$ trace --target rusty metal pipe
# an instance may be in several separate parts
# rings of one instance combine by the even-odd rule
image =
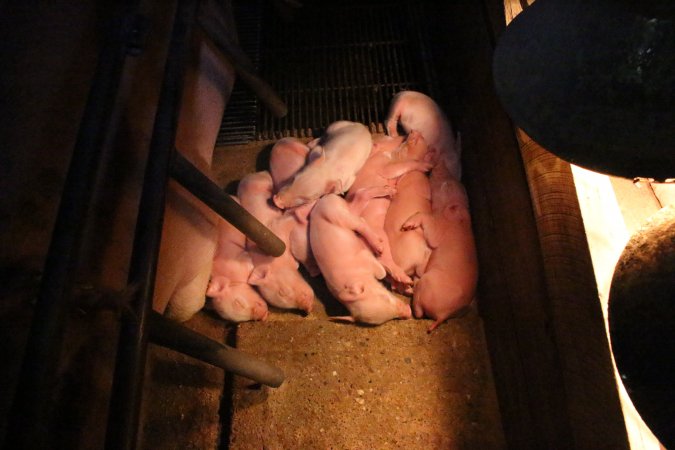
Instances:
[[[149,335],[151,342],[175,350],[233,373],[271,387],[278,387],[284,382],[285,376],[281,369],[234,348],[224,345],[167,318],[154,311],[149,316]]]
[[[281,256],[285,250],[285,243],[274,234],[245,209],[230,197],[219,187],[176,150],[171,172],[172,177],[179,183],[199,199],[256,243],[262,251],[272,256]]]
[[[275,117],[280,118],[285,116],[288,111],[287,106],[270,85],[257,75],[255,66],[250,59],[237,43],[233,42],[231,38],[223,29],[227,22],[223,7],[213,0],[207,0],[202,3],[198,17],[198,23],[205,32],[208,37],[223,54],[227,57],[234,67],[238,75],[266,106]]]

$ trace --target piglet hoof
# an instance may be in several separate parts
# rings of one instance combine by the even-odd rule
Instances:
[[[409,296],[413,296],[413,289],[412,284],[407,284],[397,281],[392,276],[389,282],[392,290],[399,294]]]
[[[377,256],[381,255],[383,253],[384,249],[384,242],[382,238],[378,237],[376,237],[372,243],[371,248],[372,246],[373,253]]]
[[[301,309],[308,315],[311,314],[311,313],[313,309],[313,297],[309,302],[309,303],[304,304]]]
[[[391,270],[390,268],[390,274],[393,279],[399,284],[403,286],[412,286],[413,284],[413,280],[403,271],[399,269],[400,270]]]
[[[385,192],[385,197],[391,198],[395,195],[397,191],[395,187],[390,185],[386,185],[384,186]]]
[[[327,318],[331,321],[338,322],[352,323],[356,323],[354,317],[350,316],[332,316]]]
[[[427,330],[428,335],[429,334],[434,330],[441,324],[444,322],[444,319],[440,319],[435,321],[431,324]]]
[[[382,244],[378,244],[375,249],[375,251],[378,256],[383,254],[384,248]]]

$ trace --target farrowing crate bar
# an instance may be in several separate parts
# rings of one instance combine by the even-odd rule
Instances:
[[[205,337],[167,319],[152,311],[152,300],[164,211],[164,200],[170,175],[271,254],[278,255],[284,252],[284,244],[244,209],[233,202],[174,149],[177,118],[189,38],[200,8],[206,9],[199,23],[216,44],[230,55],[237,49],[224,39],[218,29],[222,11],[217,3],[195,0],[180,0],[177,5],[146,168],[128,278],[129,311],[122,316],[106,435],[106,449],[129,449],[137,447],[138,423],[148,341],[152,341],[271,386],[278,386],[284,381],[283,373],[275,367]],[[48,406],[55,390],[55,375],[62,348],[66,313],[72,307],[73,269],[77,264],[77,256],[88,212],[92,205],[93,184],[101,162],[101,150],[113,122],[112,117],[125,61],[128,55],[142,51],[143,17],[137,14],[138,2],[130,1],[121,7],[111,23],[88,99],[67,177],[41,283],[18,385],[14,397],[4,448],[47,448],[46,429],[53,413]],[[282,114],[285,106],[263,81],[248,71],[247,62],[235,56],[240,73],[269,104],[275,114]]]

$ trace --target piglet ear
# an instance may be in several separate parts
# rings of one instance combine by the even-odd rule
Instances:
[[[324,192],[329,193],[341,194],[343,192],[341,180],[337,179],[339,180],[331,180],[327,181],[324,190]]]
[[[257,286],[264,284],[266,278],[270,270],[268,265],[263,265],[261,266],[256,266],[253,270],[249,276],[247,281],[250,285]]]
[[[340,295],[341,299],[348,302],[354,301],[358,299],[365,291],[365,287],[364,287],[363,283],[357,282],[353,282],[355,283],[346,284],[343,290]]]
[[[308,203],[306,203],[295,208],[294,208],[293,212],[294,216],[299,223],[304,224],[308,223],[309,214],[314,206],[316,202],[312,201]]]
[[[308,155],[307,160],[307,165],[316,165],[325,162],[325,149],[321,146],[317,146],[312,148]]]
[[[217,277],[212,277],[208,285],[206,292],[206,296],[211,297],[215,297],[220,295],[229,287],[230,283],[229,279],[223,276],[215,276]]]

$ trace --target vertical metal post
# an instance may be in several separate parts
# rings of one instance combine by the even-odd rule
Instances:
[[[195,21],[198,1],[194,0],[179,0],[177,5],[159,102],[148,157],[136,228],[129,275],[129,283],[139,286],[138,293],[132,303],[133,313],[123,318],[121,326],[117,358],[112,390],[106,438],[106,449],[131,449],[136,448],[148,338],[148,318],[152,309],[152,301],[163,219],[166,191],[174,145],[180,102],[184,69],[192,25]]]
[[[73,151],[45,264],[18,383],[9,417],[8,429],[4,444],[6,449],[33,448],[46,448],[55,392],[57,371],[62,348],[66,317],[69,308],[67,292],[71,283],[82,234],[93,196],[92,191],[101,158],[102,150],[109,127],[126,56],[128,42],[133,30],[137,2],[126,1],[112,21],[102,48]]]

